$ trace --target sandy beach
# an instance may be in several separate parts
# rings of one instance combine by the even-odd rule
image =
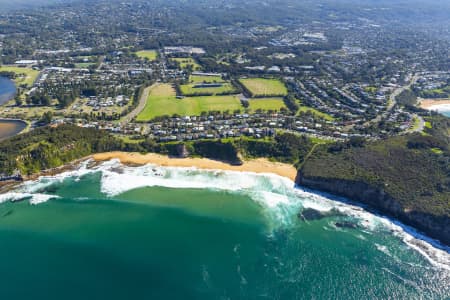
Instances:
[[[171,158],[167,156],[152,153],[146,154],[119,152],[109,152],[107,153],[103,153],[95,154],[90,157],[97,161],[104,161],[114,159],[119,159],[124,164],[136,164],[140,165],[149,164],[153,164],[162,166],[179,167],[195,167],[201,169],[213,169],[235,171],[241,171],[259,173],[273,173],[288,178],[294,182],[297,175],[297,169],[292,165],[274,162],[262,158],[253,160],[245,161],[242,165],[236,166],[222,162],[203,158]]]
[[[423,99],[421,100],[420,101],[420,107],[424,109],[434,110],[438,108],[438,106],[440,106],[445,105],[445,106],[449,105],[450,107],[450,99]]]

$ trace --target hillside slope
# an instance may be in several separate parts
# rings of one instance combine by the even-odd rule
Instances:
[[[354,147],[346,145],[335,145],[321,149],[308,158],[299,171],[297,182],[301,185],[343,196],[365,204],[385,214],[399,219],[405,223],[415,227],[432,237],[440,240],[448,245],[450,244],[450,157],[449,138],[450,120],[438,117],[431,120],[433,128],[424,135],[418,134],[393,138]]]

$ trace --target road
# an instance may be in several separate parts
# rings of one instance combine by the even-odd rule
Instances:
[[[135,109],[132,111],[127,115],[119,122],[122,127],[127,124],[131,122],[145,107],[149,94],[152,89],[158,85],[159,84],[154,84],[150,86],[145,88],[140,97],[139,102]]]
[[[413,118],[417,120],[412,127],[411,127],[405,132],[409,133],[422,132],[425,128],[425,120],[420,116],[414,113]],[[416,125],[416,122],[418,122],[418,125]]]
[[[399,95],[404,91],[408,89],[414,84],[415,84],[419,77],[416,73],[411,79],[410,82],[406,85],[398,88],[394,90],[391,94],[389,98],[389,101],[387,105],[386,110],[383,114],[380,114],[375,118],[365,123],[364,126],[368,126],[371,124],[375,123],[379,123],[382,119],[387,117],[389,113],[390,113],[397,103],[396,98]],[[421,124],[424,123],[423,119],[419,116],[415,114],[414,113],[414,117],[418,118],[420,120]],[[415,129],[414,132],[416,132]],[[423,126],[422,129],[423,131]]]
[[[387,111],[381,116],[387,116],[387,113],[390,112],[397,103],[396,101],[396,97],[416,83],[419,77],[418,75],[414,75],[411,80],[409,84],[405,86],[403,86],[395,90],[390,96],[389,103],[387,107]],[[422,132],[423,131],[425,127],[425,123],[424,119],[420,116],[416,114],[413,114],[413,119],[416,119],[419,124],[418,125],[414,125],[407,130],[406,129],[406,133]]]

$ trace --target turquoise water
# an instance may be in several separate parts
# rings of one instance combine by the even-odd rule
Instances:
[[[92,170],[84,169],[25,184],[14,191],[0,196],[0,291],[2,299],[372,299],[444,299],[450,296],[450,261],[449,254],[411,236],[388,220],[370,214],[357,207],[338,202],[294,188],[292,183],[280,177],[228,172],[154,167],[124,167],[116,162],[108,162]],[[301,219],[297,214],[312,210],[321,212],[321,217]]]
[[[16,88],[14,82],[7,78],[3,77],[0,76],[0,105],[1,105],[7,102],[13,98],[16,92]]]
[[[446,116],[449,117],[450,117],[450,111],[442,111],[441,113]]]

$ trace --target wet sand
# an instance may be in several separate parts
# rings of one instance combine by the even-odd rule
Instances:
[[[195,167],[200,169],[215,170],[223,170],[247,172],[262,173],[271,173],[288,178],[294,182],[297,175],[297,171],[295,167],[291,165],[276,162],[272,162],[267,159],[262,158],[246,161],[241,165],[237,166],[218,161],[202,158],[172,158],[163,155],[150,153],[148,154],[130,153],[124,152],[109,152],[107,153],[103,153],[95,154],[90,157],[97,161],[105,161],[113,159],[119,159],[121,163],[128,164],[135,164],[139,165],[152,164],[163,166],[176,167]]]

